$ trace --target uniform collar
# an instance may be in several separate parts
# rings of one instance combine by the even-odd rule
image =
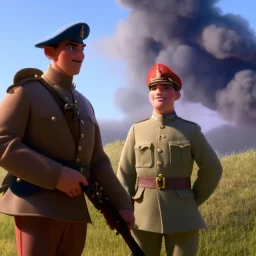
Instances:
[[[151,115],[151,119],[152,119],[158,122],[165,123],[163,122],[168,122],[172,121],[178,117],[175,111],[173,112],[168,114],[164,114],[164,115],[154,113]]]
[[[74,78],[66,76],[58,72],[51,67],[51,65],[49,65],[47,70],[46,71],[42,76],[46,81],[47,82],[52,86],[56,86],[68,89],[72,89],[75,88],[75,84],[72,82]]]

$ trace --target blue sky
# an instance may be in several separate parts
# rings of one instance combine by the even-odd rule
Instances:
[[[91,33],[89,38],[86,42],[87,46],[85,53],[86,57],[80,74],[74,78],[77,88],[93,103],[98,119],[122,119],[122,114],[113,101],[114,94],[117,87],[125,86],[122,77],[122,67],[120,63],[114,62],[94,51],[93,43],[102,37],[114,33],[117,23],[128,15],[128,10],[121,7],[113,0],[96,0],[92,1],[86,0],[67,1],[67,0],[49,2],[40,0],[1,0],[0,17],[0,23],[1,39],[0,44],[2,52],[1,57],[2,62],[0,70],[0,101],[4,97],[6,89],[12,82],[13,76],[19,69],[27,67],[33,67],[38,68],[44,71],[50,63],[44,55],[42,50],[34,47],[34,43],[51,33],[55,30],[64,25],[76,21],[85,21],[91,26]],[[252,28],[256,31],[256,23],[255,10],[256,4],[255,0],[222,0],[219,4],[224,13],[230,12],[241,15],[248,20]]]

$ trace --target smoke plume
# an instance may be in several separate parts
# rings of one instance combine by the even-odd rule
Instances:
[[[129,125],[134,122],[147,117],[152,112],[148,100],[148,92],[145,81],[149,69],[157,62],[161,62],[170,66],[181,78],[183,82],[182,98],[183,102],[188,102],[192,104],[199,104],[219,114],[224,120],[240,125],[251,125],[256,126],[256,37],[246,20],[240,16],[231,14],[223,14],[217,6],[217,0],[117,0],[118,4],[131,10],[127,19],[118,24],[114,35],[105,37],[100,40],[98,47],[111,56],[119,57],[125,60],[127,65],[127,70],[125,79],[129,85],[118,89],[115,95],[115,103],[124,112],[126,117],[123,125],[124,133],[118,137],[106,123],[102,127],[103,133],[113,134],[112,138],[116,139],[125,136]],[[196,114],[192,114],[191,120]]]

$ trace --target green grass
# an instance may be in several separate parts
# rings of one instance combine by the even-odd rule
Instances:
[[[209,228],[200,232],[200,246],[198,255],[203,256],[256,256],[256,163],[256,150],[250,150],[244,153],[234,154],[221,158],[223,169],[223,176],[217,189],[210,199],[206,203],[202,205],[200,209],[206,222]],[[93,221],[93,225],[89,225],[86,246],[83,255],[89,256],[96,255],[102,256],[110,255],[115,256],[128,255],[129,251],[126,245],[120,236],[116,236],[114,232],[109,229],[101,215],[88,202],[91,215]],[[0,256],[9,256],[16,255],[15,238],[13,223],[13,219],[4,215],[0,215]],[[114,169],[116,170],[123,144],[120,140],[105,146],[105,150],[111,160]],[[0,170],[0,179],[3,178],[4,171]],[[195,179],[197,166],[195,166],[195,171],[192,178]],[[163,251],[161,255],[165,255]]]

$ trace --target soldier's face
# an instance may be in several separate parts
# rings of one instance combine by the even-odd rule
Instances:
[[[158,113],[159,114],[166,114],[171,112],[174,111],[174,102],[178,99],[180,98],[180,92],[176,92],[172,86],[158,84],[152,87],[151,88],[149,94],[149,100],[153,107],[154,112]]]
[[[54,56],[52,58],[52,64],[53,68],[57,69],[57,70],[65,75],[70,76],[70,77],[79,73],[84,59],[84,49],[85,45],[76,43],[71,41],[64,41],[58,45],[54,52]]]

